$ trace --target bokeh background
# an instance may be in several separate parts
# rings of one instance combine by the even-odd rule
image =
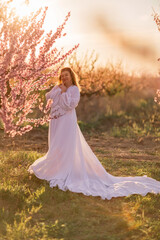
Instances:
[[[46,32],[55,31],[63,22],[69,10],[71,15],[64,30],[68,34],[54,44],[59,49],[64,47],[64,51],[71,49],[76,43],[81,45],[67,60],[63,66],[71,66],[77,75],[82,89],[80,101],[76,109],[79,126],[87,142],[107,172],[115,176],[142,176],[146,175],[160,181],[160,104],[155,102],[156,92],[160,87],[160,78],[159,74],[160,64],[157,60],[160,56],[160,34],[154,20],[154,13],[160,13],[160,4],[158,0],[35,0],[13,0],[12,5],[16,10],[17,14],[22,17],[36,11],[41,7],[48,6],[44,27]],[[150,240],[160,240],[160,194],[149,193],[145,196],[134,194],[130,196],[103,200],[99,197],[87,196],[69,191],[64,192],[57,187],[50,188],[48,182],[31,175],[27,172],[28,167],[37,159],[45,155],[48,149],[48,124],[33,128],[31,131],[21,136],[10,137],[5,134],[3,123],[0,118],[0,170],[1,174],[0,183],[0,240],[27,240],[31,239],[44,240],[133,240],[137,239]],[[45,95],[54,85],[57,80],[57,77],[49,79],[47,90],[40,91],[40,98],[45,105]],[[32,117],[39,118],[42,113],[36,104]]]
[[[13,4],[19,16],[27,15],[29,12],[34,11],[39,7],[49,6],[44,28],[48,31],[51,29],[54,30],[63,22],[65,16],[70,10],[71,16],[65,28],[67,36],[57,42],[57,46],[70,47],[80,42],[78,53],[81,57],[85,52],[94,50],[99,56],[98,63],[105,65],[108,60],[115,62],[118,60],[122,60],[125,71],[133,71],[153,73],[157,73],[159,65],[157,61],[160,51],[159,42],[160,36],[156,25],[153,19],[154,12],[159,12],[160,4],[158,0],[129,0],[131,1],[123,0],[120,1],[116,0],[111,1],[109,0],[97,0],[93,1],[89,0],[85,1],[73,0],[44,0],[36,1],[30,0],[27,6],[22,0],[15,0]]]

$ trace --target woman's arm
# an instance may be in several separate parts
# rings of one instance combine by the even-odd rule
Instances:
[[[73,86],[71,90],[67,92],[64,92],[60,95],[58,104],[63,110],[68,111],[73,109],[76,108],[80,99],[80,94],[79,90],[77,86]]]
[[[53,87],[49,92],[45,94],[46,100],[53,99],[58,95],[61,93],[61,87],[60,89],[59,85],[57,85]]]

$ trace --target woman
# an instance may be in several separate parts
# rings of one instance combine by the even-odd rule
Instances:
[[[63,68],[60,73],[59,82],[51,91],[46,94],[46,99],[54,99],[51,108],[51,119],[49,123],[49,132],[48,137],[49,149],[45,156],[38,159],[30,166],[28,170],[31,174],[34,173],[38,178],[48,180],[51,188],[57,186],[64,191],[69,190],[73,192],[82,193],[85,195],[99,196],[103,199],[110,199],[113,197],[127,196],[131,194],[140,194],[144,196],[149,192],[156,193],[160,193],[160,182],[146,176],[128,177],[117,177],[107,173],[87,143],[77,123],[77,118],[75,109],[79,103],[80,97],[80,87],[71,68]]]

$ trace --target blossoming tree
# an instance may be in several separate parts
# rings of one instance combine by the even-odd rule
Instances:
[[[31,15],[20,19],[16,15],[13,9],[9,9],[8,4],[0,3],[0,117],[3,123],[5,133],[12,137],[16,135],[21,135],[29,131],[35,126],[41,125],[48,121],[49,117],[48,113],[50,104],[49,101],[45,107],[44,107],[39,96],[41,91],[48,88],[46,84],[49,79],[57,75],[59,69],[67,58],[79,45],[74,46],[72,49],[65,53],[61,49],[57,50],[53,45],[57,39],[65,35],[63,32],[64,27],[71,13],[68,13],[62,25],[60,25],[54,33],[51,31],[46,34],[43,29],[43,24],[46,16],[47,8],[43,9],[41,8],[35,13],[31,13]],[[45,115],[36,119],[29,117],[29,116],[38,104],[40,110],[45,113]]]
[[[160,31],[160,15],[158,15],[158,14],[154,12],[154,20],[157,26],[159,31]],[[156,97],[154,98],[155,102],[158,102],[156,103],[160,104],[160,89],[157,89],[156,93]],[[157,60],[160,61],[160,58]]]

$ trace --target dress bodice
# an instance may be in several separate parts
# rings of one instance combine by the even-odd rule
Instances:
[[[79,88],[75,85],[71,85],[66,91],[66,92],[61,93],[61,88],[57,85],[53,87],[50,92],[46,93],[46,98],[47,100],[52,99],[53,101],[52,105],[51,106],[50,118],[59,118],[59,117],[64,115],[65,114],[69,111],[71,111],[76,108],[80,99],[80,93]]]

